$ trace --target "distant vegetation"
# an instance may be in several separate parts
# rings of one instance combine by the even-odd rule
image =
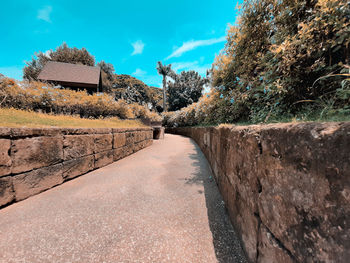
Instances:
[[[129,103],[137,103],[141,105],[146,105],[150,109],[155,110],[153,111],[159,112],[163,111],[163,99],[162,90],[158,88],[154,87],[147,86],[146,84],[139,80],[131,76],[127,75],[121,75],[115,74],[113,78],[113,83],[111,89],[110,94],[115,97],[116,100],[122,99]]]
[[[350,38],[350,6],[348,1],[338,0],[290,1],[286,0],[249,0],[244,2],[237,25],[229,27],[226,46],[213,65],[212,82],[213,89],[210,94],[204,95],[198,102],[176,112],[165,114],[165,122],[169,125],[194,125],[241,122],[256,123],[292,120],[349,120],[350,112],[350,52],[349,48]]]
[[[117,117],[122,119],[145,118],[153,120],[160,120],[160,117],[157,113],[149,111],[147,108],[136,103],[127,103],[121,99],[117,101],[111,95],[99,93],[100,94],[89,95],[84,91],[76,91],[68,89],[54,87],[46,83],[34,81],[29,81],[17,82],[12,79],[4,78],[0,78],[0,107],[13,108],[25,110],[40,111],[46,113],[72,115],[77,115],[83,118]]]
[[[158,112],[163,111],[161,89],[150,87],[141,81],[128,75],[118,75],[115,73],[115,69],[113,65],[102,60],[96,64],[96,66],[100,67],[102,71],[102,91],[113,97],[117,100],[122,99],[127,103],[137,103],[146,107],[151,110]],[[86,65],[89,66],[95,66],[95,59],[85,48],[80,49],[68,47],[66,43],[63,43],[62,45],[53,50],[48,51],[44,53],[39,51],[34,56],[31,61],[27,62],[27,66],[24,67],[23,72],[24,79],[31,81],[37,81],[40,72],[48,61],[52,61]]]
[[[192,70],[188,71],[182,71],[179,75],[171,68],[171,64],[167,65],[164,65],[159,61],[157,67],[158,72],[163,78],[163,95],[166,99],[166,106],[164,106],[166,110],[174,111],[178,110],[198,101],[201,96],[205,86],[209,81],[209,77],[202,77],[196,72]],[[167,82],[167,77],[169,77],[172,79]]]
[[[40,52],[35,53],[35,57],[33,57],[31,61],[25,63],[28,65],[24,67],[23,72],[23,78],[29,80],[37,80],[39,74],[43,68],[45,64],[49,61],[63,62],[65,63],[80,64],[90,66],[95,66],[95,58],[84,48],[80,49],[76,48],[69,48],[66,43],[64,43],[55,50],[51,50],[44,53],[39,51]]]
[[[117,75],[112,64],[102,61],[96,64],[102,69],[103,93],[90,95],[85,91],[76,91],[38,81],[38,75],[48,61],[54,61],[95,66],[95,59],[86,49],[70,48],[64,42],[59,48],[44,53],[40,52],[23,68],[24,81],[20,82],[0,75],[0,126],[50,126],[81,127],[133,127],[143,125],[138,121],[129,119],[142,118],[160,122],[161,118],[157,112],[162,110],[162,97],[160,89],[148,86],[141,81],[127,75]]]
[[[175,74],[172,70],[170,73],[170,77],[174,80],[168,83],[168,96],[169,110],[174,111],[178,110],[198,101],[201,96],[204,89],[204,86],[208,83],[208,79],[200,76],[197,72],[193,71],[183,71],[179,74]]]
[[[163,65],[162,62],[159,61],[157,65],[157,68],[158,74],[162,76],[163,78],[163,111],[165,112],[168,110],[167,105],[168,107],[167,98],[167,77],[171,71],[171,65]]]

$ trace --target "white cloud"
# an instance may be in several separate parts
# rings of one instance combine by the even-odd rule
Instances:
[[[199,73],[200,75],[205,76],[208,69],[209,69],[213,66],[210,64],[201,64],[197,61],[192,61],[194,62],[178,62],[172,63],[172,69],[176,72],[178,73],[185,70],[187,71],[189,70],[193,70]]]
[[[143,76],[147,74],[147,72],[142,70],[142,69],[137,68],[137,69],[131,74],[138,77]]]
[[[52,6],[46,6],[42,8],[43,9],[38,10],[37,19],[42,20],[43,20],[50,23],[52,22],[50,17],[52,10]]]
[[[143,51],[145,44],[140,40],[137,41],[133,43],[132,44],[132,45],[134,49],[132,54],[130,55],[134,56],[132,55],[142,54],[143,52]]]
[[[160,87],[162,86],[161,81],[161,76],[157,75],[147,75],[147,72],[139,68],[137,68],[131,75],[139,79],[145,83],[147,85],[153,86]]]
[[[211,86],[207,84],[205,85],[204,86],[204,90],[203,88],[202,94],[205,94],[210,92],[211,88]]]
[[[227,39],[224,37],[219,37],[221,38],[216,38],[205,40],[193,40],[186,42],[183,43],[182,46],[174,50],[173,53],[168,56],[165,60],[167,60],[174,57],[179,57],[183,54],[187,52],[195,49],[201,46],[209,46],[218,43],[223,42]]]
[[[201,64],[203,61],[201,58],[200,61],[186,62],[178,62],[172,63],[172,68],[176,73],[180,73],[180,72],[185,70],[186,71],[193,70],[199,73],[202,77],[206,77],[207,70],[210,69],[211,69],[212,65],[210,64]],[[204,85],[204,88],[202,93],[204,94],[209,92],[211,88],[211,86],[207,84],[208,85]]]
[[[190,68],[194,68],[193,67],[198,65],[198,61],[195,61],[191,62],[176,62],[171,64],[174,71],[178,72],[179,71],[186,70]]]
[[[42,53],[48,58],[52,58],[51,57],[52,50],[48,50]]]

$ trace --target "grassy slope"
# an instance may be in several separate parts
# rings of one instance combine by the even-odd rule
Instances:
[[[145,127],[141,122],[134,120],[121,120],[117,118],[101,119],[84,119],[77,116],[56,115],[52,115],[28,111],[18,110],[14,109],[0,108],[0,127],[68,127],[91,128],[120,128],[141,127]]]

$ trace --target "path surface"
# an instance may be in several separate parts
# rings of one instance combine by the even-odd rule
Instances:
[[[77,178],[62,185],[0,210],[0,262],[181,262],[245,262],[242,250],[231,226],[207,162],[199,148],[188,138],[167,134],[165,140],[155,141],[153,145],[124,159],[103,168]]]

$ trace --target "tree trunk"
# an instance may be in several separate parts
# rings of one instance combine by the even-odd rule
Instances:
[[[166,100],[166,75],[163,75],[163,112],[166,112],[167,111]]]

